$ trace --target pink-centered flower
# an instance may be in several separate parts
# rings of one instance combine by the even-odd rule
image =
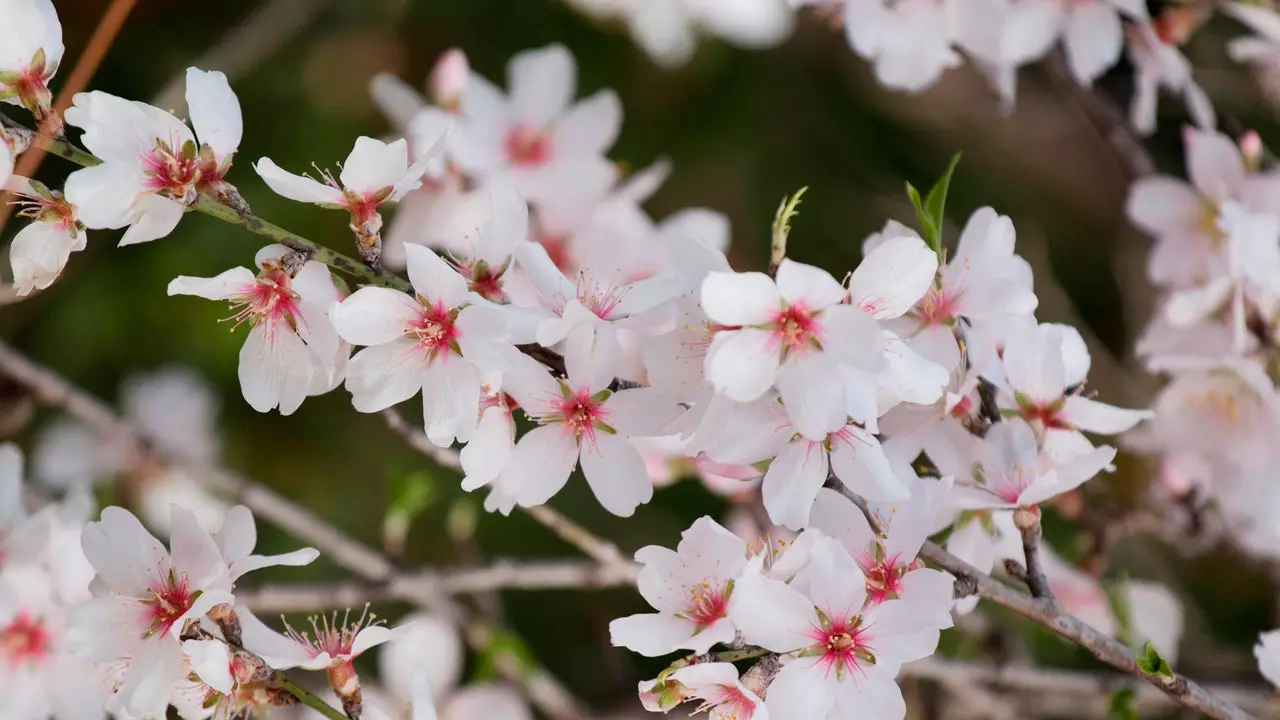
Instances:
[[[659,612],[633,615],[615,620],[610,624],[611,642],[647,656],[662,656],[684,648],[700,655],[708,651],[714,644],[732,642],[736,631],[727,614],[729,600],[733,591],[733,583],[747,563],[745,542],[708,517],[701,517],[684,533],[676,551],[659,546],[648,546],[636,552],[636,560],[644,565],[637,580],[641,594]]]
[[[85,249],[87,237],[83,226],[77,218],[76,210],[60,192],[50,190],[39,184],[20,181],[18,215],[32,220],[13,239],[10,249],[10,262],[12,267],[14,286],[19,295],[26,295],[33,291],[47,288],[57,279],[69,259],[70,253]]]
[[[349,349],[341,340],[329,319],[329,309],[341,299],[326,265],[309,260],[292,277],[284,262],[290,251],[281,244],[262,248],[256,256],[257,274],[243,267],[234,268],[212,278],[178,277],[169,284],[168,295],[193,295],[207,299],[229,301],[233,314],[227,318],[236,327],[244,323],[250,328],[240,354],[239,375],[242,392],[247,402],[261,413],[277,407],[284,416],[293,413],[307,396],[327,392],[341,380]]]
[[[512,367],[504,381],[507,391],[537,425],[517,442],[509,463],[498,482],[523,506],[541,505],[561,489],[580,460],[588,484],[606,510],[625,517],[652,497],[653,490],[640,451],[626,439],[630,436],[658,436],[679,411],[679,406],[665,394],[647,387],[610,392],[616,344],[605,341],[597,342],[591,328],[581,325],[565,340],[566,379],[553,378],[545,369],[525,365]]]
[[[705,712],[709,720],[768,720],[769,712],[764,703],[757,694],[743,685],[733,664],[712,662],[691,665],[675,671],[667,677],[670,682],[678,683],[686,700],[700,700],[700,704],[692,713]]]
[[[457,439],[468,440],[477,426],[482,389],[502,364],[501,351],[508,335],[503,314],[487,304],[472,304],[466,280],[433,251],[420,245],[406,246],[409,272],[417,297],[384,288],[363,287],[332,309],[331,318],[340,336],[351,343],[368,346],[351,359],[346,382],[357,411],[377,412],[423,392],[424,423],[429,438],[438,445],[449,446]]]
[[[860,567],[837,541],[820,536],[811,547],[806,592],[762,574],[762,558],[755,560],[736,584],[728,613],[746,642],[785,655],[783,667],[769,688],[764,704],[777,717],[826,718],[838,706],[845,715],[901,720],[905,715],[905,704],[894,678],[902,664],[933,654],[939,637],[936,630],[921,632],[921,617],[928,617],[933,610],[918,605],[915,595],[867,606],[866,580]],[[934,599],[919,597],[929,603]]]
[[[106,707],[110,711],[122,710],[137,717],[162,712],[168,703],[169,690],[186,674],[179,637],[189,623],[197,623],[217,605],[234,606],[233,581],[217,545],[189,511],[174,506],[172,553],[150,534],[133,515],[117,507],[104,508],[100,522],[88,523],[83,534],[83,550],[97,574],[93,600],[72,609],[70,621],[70,646],[84,661],[102,663],[124,660],[126,665],[121,685]]]
[[[577,70],[572,56],[563,46],[555,45],[515,55],[508,66],[508,95],[504,94],[486,79],[473,73],[462,91],[456,141],[451,148],[454,160],[467,174],[481,181],[500,179],[513,183],[523,197],[536,204],[552,201],[588,201],[603,194],[612,183],[617,173],[605,154],[615,141],[621,122],[621,107],[616,94],[607,89],[573,105]]]
[[[5,19],[0,31],[0,101],[24,106],[43,121],[52,101],[49,84],[59,67],[63,56],[62,28],[51,0],[3,0],[0,4],[0,16]]]
[[[403,139],[388,143],[362,136],[358,138],[343,164],[338,179],[322,171],[322,182],[305,175],[298,175],[285,171],[269,158],[260,158],[253,168],[273,191],[282,196],[300,202],[317,204],[322,207],[347,210],[350,215],[350,226],[360,242],[367,261],[376,262],[380,256],[380,234],[383,221],[378,209],[383,205],[397,202],[410,191],[418,187],[427,168],[442,152],[447,130],[445,125],[433,125],[430,138],[424,138],[421,144],[426,147],[411,164],[408,143]]]
[[[102,164],[72,172],[65,184],[66,199],[77,209],[81,222],[90,229],[113,229],[129,226],[119,244],[126,245],[150,241],[170,234],[186,210],[201,194],[220,196],[229,190],[224,179],[243,134],[239,102],[222,73],[187,69],[187,100],[192,128],[174,116],[160,109],[97,91],[77,94],[66,114],[66,123],[84,130],[81,140],[88,150],[103,160]]]

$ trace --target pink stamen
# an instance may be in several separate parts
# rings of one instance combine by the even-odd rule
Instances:
[[[189,611],[196,599],[197,595],[189,591],[187,574],[177,575],[171,570],[166,577],[149,589],[150,598],[143,601],[146,608],[145,618],[149,621],[149,626],[144,636],[168,633],[176,622]]]
[[[620,288],[602,284],[587,278],[585,274],[579,274],[576,286],[576,297],[585,307],[602,320],[608,320],[612,318],[620,303],[627,293],[628,287]]]
[[[808,310],[803,304],[797,303],[783,308],[771,319],[771,347],[777,347],[784,358],[793,353],[801,355],[811,349],[819,346],[822,339],[822,329],[816,318],[816,314]]]
[[[595,447],[597,430],[607,428],[607,412],[603,408],[603,401],[596,401],[588,392],[586,387],[557,397],[549,403],[553,411],[543,419],[543,423],[557,423],[563,425],[566,435],[572,435],[578,443],[586,442],[590,446]]]
[[[177,137],[166,141],[157,139],[153,148],[141,156],[140,160],[145,175],[144,186],[155,193],[164,195],[176,201],[186,203],[193,199],[196,186],[201,181],[201,171],[198,156],[184,157],[182,144]]]
[[[312,616],[310,620],[311,632],[304,631],[300,632],[286,623],[286,634],[300,645],[305,646],[314,656],[324,652],[336,659],[350,656],[356,636],[362,629],[382,624],[375,614],[369,613],[369,608],[367,604],[362,613],[353,624],[350,620],[350,609],[345,612],[343,622],[338,624],[336,611],[330,616]]]
[[[861,616],[855,615],[850,617],[830,617],[820,625],[812,625],[808,636],[815,642],[809,649],[815,654],[820,656],[820,663],[825,666],[828,673],[833,671],[838,674],[857,671],[861,662],[874,661],[874,652],[867,646],[865,634],[866,628],[862,624]]]
[[[709,627],[719,620],[727,616],[728,596],[725,585],[713,586],[704,582],[695,586],[687,597],[682,615],[695,623],[699,632]]]
[[[11,668],[24,663],[39,663],[47,657],[50,651],[51,637],[42,618],[33,617],[25,610],[21,610],[7,625],[0,629],[0,653],[7,657]]]
[[[537,167],[543,165],[548,162],[551,156],[551,145],[550,138],[544,133],[536,131],[524,126],[517,125],[509,130],[504,141],[505,152],[509,161],[516,166]]]
[[[267,269],[261,272],[255,282],[251,285],[244,287],[230,303],[234,313],[224,321],[234,321],[233,330],[242,323],[248,322],[251,327],[265,321],[268,325],[268,330],[273,333],[280,321],[288,323],[291,329],[296,329],[302,321],[298,295],[291,290],[291,279],[284,270]]]
[[[928,291],[910,312],[925,326],[949,324],[956,320],[959,301],[964,292],[959,293],[933,285],[929,287]]]
[[[418,342],[416,350],[427,353],[430,361],[447,359],[451,351],[456,353],[459,332],[455,325],[456,314],[441,302],[429,303],[423,299],[420,315],[411,327],[411,332]]]

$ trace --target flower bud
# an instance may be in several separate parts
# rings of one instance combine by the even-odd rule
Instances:
[[[469,63],[465,54],[461,49],[452,48],[441,55],[429,76],[428,89],[431,99],[438,105],[449,110],[456,110],[469,79],[470,71]]]
[[[1027,530],[1037,525],[1039,521],[1040,512],[1037,506],[1018,507],[1014,510],[1013,515],[1014,524],[1020,530]]]

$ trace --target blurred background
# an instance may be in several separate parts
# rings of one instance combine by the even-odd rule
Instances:
[[[522,50],[563,42],[579,60],[579,96],[612,86],[623,100],[626,120],[612,157],[635,169],[669,157],[675,171],[646,208],[658,219],[684,207],[705,206],[729,215],[733,229],[732,261],[738,269],[762,268],[767,263],[769,226],[779,200],[802,185],[810,186],[791,236],[790,256],[841,274],[857,265],[862,239],[892,218],[915,225],[902,185],[930,186],[954,152],[964,152],[947,205],[950,243],[971,211],[986,204],[1014,218],[1019,252],[1035,266],[1041,320],[1077,324],[1093,350],[1092,388],[1114,405],[1144,406],[1159,384],[1131,360],[1131,348],[1152,304],[1142,270],[1148,242],[1124,220],[1127,171],[1069,93],[1036,67],[1022,72],[1016,111],[1004,113],[983,79],[966,66],[916,97],[882,90],[842,35],[814,14],[803,13],[791,39],[773,51],[744,51],[709,39],[683,68],[663,69],[633,45],[623,28],[587,19],[558,0],[227,0],[197,4],[139,1],[100,67],[90,87],[182,112],[181,74],[188,65],[227,71],[244,109],[245,137],[230,178],[261,217],[351,254],[344,216],[281,199],[259,182],[249,163],[266,154],[286,168],[335,167],[357,135],[389,132],[367,92],[372,76],[387,71],[420,88],[440,52],[460,46],[476,70],[502,84],[507,59]],[[179,274],[206,276],[251,262],[261,238],[193,213],[165,240],[117,250],[113,233],[95,231],[53,288],[0,310],[0,337],[108,402],[117,403],[125,377],[175,364],[193,367],[218,390],[222,463],[266,483],[370,543],[378,543],[388,505],[409,476],[431,479],[429,504],[413,523],[405,548],[406,564],[451,565],[475,549],[487,557],[566,557],[576,552],[527,517],[481,515],[466,552],[450,537],[447,520],[482,500],[459,491],[455,475],[431,466],[388,431],[381,417],[355,413],[344,391],[309,399],[295,415],[257,414],[242,401],[235,373],[242,336],[228,331],[221,304],[165,296],[167,282]],[[1269,570],[1222,545],[1184,558],[1179,549],[1139,538],[1123,542],[1104,570],[1168,582],[1187,604],[1188,627],[1179,670],[1204,679],[1256,679],[1250,649],[1259,630],[1280,625]],[[635,683],[666,666],[609,646],[607,624],[612,618],[647,609],[634,590],[512,593],[503,594],[505,619],[548,668],[596,709],[636,708]],[[698,515],[722,516],[727,506],[694,482],[676,483],[624,522],[605,514],[578,478],[552,504],[629,553],[648,543],[671,545]],[[1038,629],[989,609],[971,632],[945,635],[946,652],[991,660],[1033,656],[1048,665],[1095,667],[1087,654]],[[1255,80],[1221,56],[1221,28],[1211,24],[1187,48],[1204,86],[1232,122],[1276,138],[1276,114]],[[1118,473],[1090,482],[1082,505],[1105,516],[1143,502],[1153,468],[1144,460],[1122,456]],[[69,70],[107,6],[103,0],[54,0],[64,25]],[[1148,143],[1165,172],[1181,174],[1180,104],[1164,102],[1158,135]],[[1064,557],[1077,558],[1085,545],[1075,506],[1050,518],[1049,537]],[[54,415],[43,410],[30,422],[5,428],[27,447]],[[320,579],[344,575],[322,560],[313,567],[271,575],[278,579]],[[72,167],[50,157],[37,176],[55,187]],[[1126,63],[1101,84],[1127,103]],[[260,544],[275,552],[297,545],[266,527]],[[929,686],[908,688],[928,699]],[[418,416],[415,400],[403,412]]]

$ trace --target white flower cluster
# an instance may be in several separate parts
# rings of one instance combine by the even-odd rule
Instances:
[[[1236,38],[1227,45],[1231,58],[1256,65],[1271,79],[1280,60],[1280,17],[1270,8],[1247,2],[1197,3],[1168,3],[1157,18],[1149,15],[1146,0],[788,0],[792,6],[816,5],[819,13],[839,18],[854,52],[873,64],[878,81],[887,87],[915,93],[929,88],[949,69],[961,66],[965,56],[990,79],[1006,106],[1014,104],[1018,69],[1047,57],[1061,42],[1068,72],[1079,84],[1089,86],[1118,64],[1125,53],[1133,67],[1134,91],[1130,113],[1132,125],[1143,135],[1155,130],[1159,91],[1183,97],[1192,118],[1202,128],[1213,129],[1216,115],[1209,98],[1193,78],[1192,66],[1179,48],[1217,10],[1242,22],[1257,35]]]

